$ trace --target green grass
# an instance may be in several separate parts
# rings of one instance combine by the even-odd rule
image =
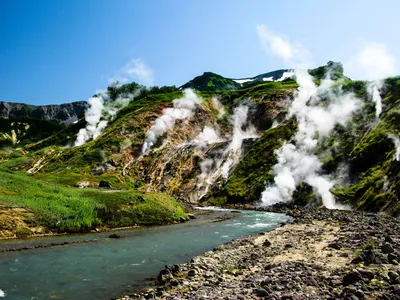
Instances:
[[[25,164],[27,160],[24,156],[19,158],[12,159],[0,165],[0,202],[12,207],[21,207],[33,212],[38,223],[43,226],[61,232],[78,232],[85,231],[101,224],[113,227],[120,226],[130,226],[136,224],[151,225],[168,223],[179,220],[181,216],[185,217],[184,208],[175,200],[169,196],[153,193],[145,193],[133,190],[120,191],[116,190],[80,189],[61,184],[71,182],[73,177],[59,177],[53,174],[43,175],[37,177],[29,175],[23,172],[13,170]]]

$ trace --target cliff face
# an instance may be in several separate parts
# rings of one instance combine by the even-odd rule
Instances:
[[[0,102],[0,118],[9,119],[23,119],[27,118],[32,119],[47,121],[56,121],[63,124],[68,125],[73,123],[84,116],[85,109],[87,108],[87,102],[82,101],[64,104],[56,105],[51,105],[37,106],[18,103],[4,102]]]

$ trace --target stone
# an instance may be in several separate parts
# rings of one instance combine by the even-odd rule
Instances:
[[[112,188],[112,186],[110,182],[103,180],[101,180],[99,184],[99,188]]]
[[[382,247],[382,252],[386,254],[393,253],[394,251],[394,250],[391,244],[389,243],[385,243]]]
[[[109,234],[109,238],[112,238],[116,239],[121,238],[121,236],[115,233],[110,235]]]
[[[77,181],[76,187],[79,188],[89,188],[90,186],[90,182],[88,181],[79,181],[78,183]]]
[[[194,277],[196,274],[197,273],[195,269],[192,269],[188,271],[188,276],[190,277]]]
[[[288,243],[284,245],[284,247],[285,249],[294,248],[294,244],[290,243]]]
[[[355,292],[354,291],[354,295],[360,299],[364,299],[365,297],[365,295],[363,291],[359,289]]]
[[[193,214],[187,214],[190,219],[196,219],[196,216]]]
[[[269,294],[266,290],[262,288],[257,288],[259,289],[256,289],[252,292],[258,297],[268,297],[269,295]]]
[[[346,285],[352,284],[358,281],[360,281],[362,280],[362,276],[361,275],[358,271],[354,270],[348,273],[343,277],[342,282],[345,286]]]
[[[397,285],[392,285],[390,288],[391,290],[394,295],[400,295],[400,284],[395,284]]]
[[[264,243],[263,241],[263,246],[268,247],[272,246],[271,245],[271,243],[268,239],[265,239]]]
[[[391,270],[388,272],[388,276],[391,277],[389,278],[393,280],[397,278],[398,276],[397,272],[395,272]]]
[[[343,247],[338,243],[334,242],[329,244],[328,243],[328,247],[336,250],[339,250]]]

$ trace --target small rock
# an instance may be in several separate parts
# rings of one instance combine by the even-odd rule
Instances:
[[[391,244],[389,243],[385,243],[382,247],[382,252],[386,254],[393,253],[394,251],[394,250]]]
[[[101,180],[99,184],[99,188],[112,188],[112,186],[110,182],[103,180]]]
[[[188,271],[188,276],[190,277],[194,277],[196,274],[196,270],[194,269],[192,269]]]
[[[262,288],[257,288],[259,289],[256,289],[253,291],[256,296],[259,297],[268,297],[269,295],[269,294],[266,290]]]
[[[193,214],[187,214],[190,219],[196,219],[196,216]]]
[[[285,249],[294,248],[294,244],[290,243],[288,243],[284,245],[284,247]]]
[[[362,280],[362,276],[361,275],[358,271],[354,270],[352,271],[351,271],[344,276],[342,280],[343,284],[346,285],[352,284],[358,281],[360,281]]]
[[[388,272],[388,276],[391,277],[389,278],[393,280],[397,278],[398,276],[399,275],[395,272],[391,270]]]
[[[400,284],[395,284],[397,285],[392,285],[390,288],[391,290],[394,295],[400,295]]]
[[[263,246],[268,247],[272,246],[271,245],[271,243],[268,239],[265,239],[264,243],[263,241]]]
[[[109,234],[109,238],[112,238],[116,239],[121,238],[121,236],[115,233],[110,235]]]
[[[354,291],[354,295],[360,299],[364,299],[365,297],[365,295],[363,291],[359,289],[359,291],[358,289],[355,293]]]
[[[333,243],[328,244],[328,247],[336,250],[339,250],[343,247],[338,243],[333,242]]]

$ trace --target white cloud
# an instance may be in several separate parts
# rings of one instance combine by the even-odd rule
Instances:
[[[119,75],[109,79],[109,82],[112,83],[117,81],[122,84],[134,81],[147,86],[152,86],[154,81],[153,73],[150,67],[146,65],[144,61],[140,58],[136,58],[138,59],[133,59],[128,63],[120,70]]]
[[[387,77],[395,75],[397,71],[397,60],[393,55],[389,53],[385,45],[383,44],[374,43],[365,45],[361,51],[347,62],[344,64],[344,69],[349,76],[355,79],[370,80],[378,80]]]
[[[282,59],[286,63],[290,64],[290,67],[302,68],[306,68],[310,66],[312,59],[311,53],[300,44],[298,43],[292,43],[283,37],[276,34],[272,32],[264,25],[258,25],[257,28],[257,32],[260,42],[262,46],[267,52],[272,54]]]

